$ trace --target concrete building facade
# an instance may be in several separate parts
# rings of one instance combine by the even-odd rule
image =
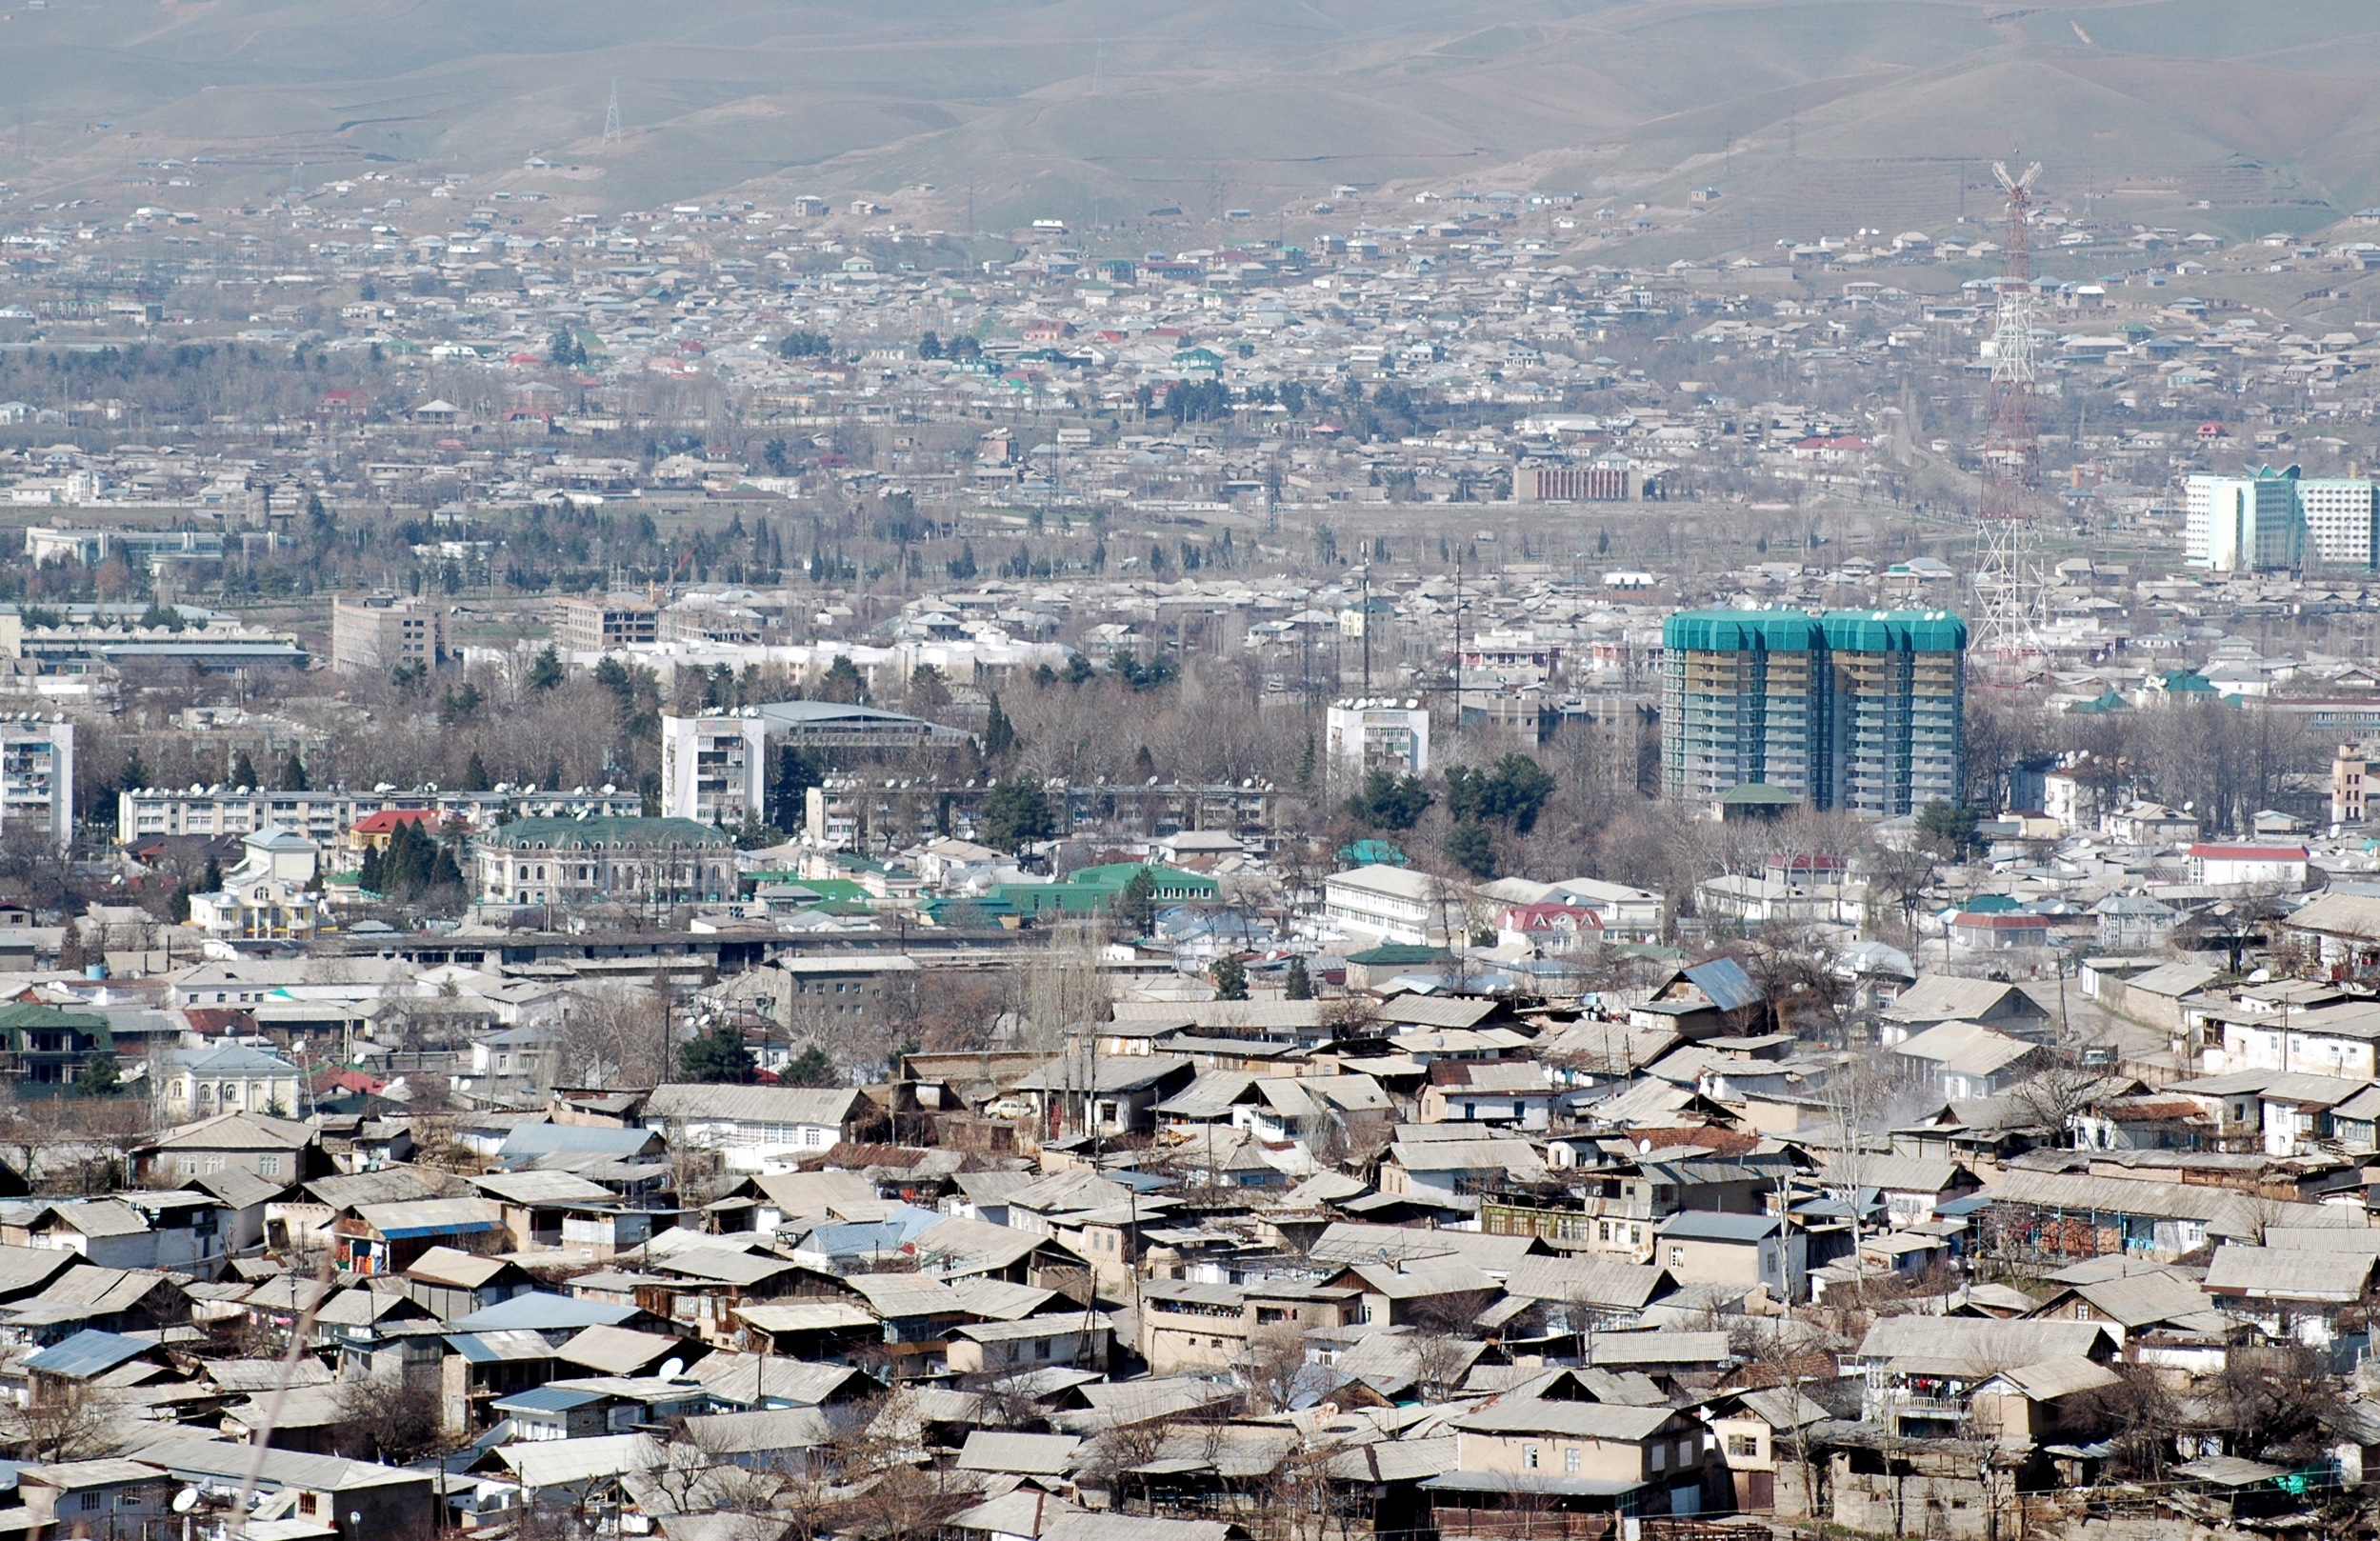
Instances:
[[[334,598],[332,602],[332,668],[341,673],[370,673],[415,666],[433,670],[445,661],[443,617],[437,605],[416,598],[374,595],[360,599]]]
[[[1674,614],[1664,628],[1663,771],[1665,795],[1710,803],[1737,786],[1763,785],[1791,793],[1811,806],[1890,818],[1910,812],[1935,799],[1957,802],[1962,787],[1965,623],[1943,611],[1740,611],[1710,610]]]

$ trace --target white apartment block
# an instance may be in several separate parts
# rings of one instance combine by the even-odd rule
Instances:
[[[1326,720],[1326,752],[1331,772],[1358,779],[1373,769],[1386,769],[1399,775],[1426,775],[1430,766],[1429,712],[1417,700],[1382,698],[1362,698],[1338,701],[1328,709]]]
[[[2299,481],[2291,476],[2267,473],[2247,477],[2190,476],[2186,483],[2186,556],[2190,565],[2220,572],[2287,570],[2303,566],[2306,554],[2306,528],[2298,499]]]
[[[1469,895],[1463,889],[1425,873],[1392,866],[1372,865],[1330,875],[1325,881],[1325,913],[1330,925],[1353,938],[1376,942],[1435,947],[1448,945],[1450,925],[1464,924]]]
[[[74,726],[62,720],[46,720],[27,712],[0,720],[0,831],[30,826],[43,830],[63,848],[71,842],[74,820]]]
[[[615,789],[557,791],[448,791],[417,789],[408,791],[282,791],[217,786],[204,788],[127,790],[118,794],[118,841],[128,845],[148,837],[188,835],[242,837],[271,826],[299,832],[326,848],[340,841],[359,819],[378,811],[433,810],[476,831],[505,818],[559,817],[630,817],[642,812],[639,794]]]
[[[2323,479],[2300,481],[2297,492],[2312,562],[2323,567],[2371,570],[2380,556],[2380,499],[2376,499],[2374,483],[2365,479]]]

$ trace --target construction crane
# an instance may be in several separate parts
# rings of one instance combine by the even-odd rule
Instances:
[[[649,583],[649,603],[658,606],[661,601],[660,590],[665,588],[673,599],[675,584],[695,556],[695,546],[690,541],[682,552],[665,584]]]

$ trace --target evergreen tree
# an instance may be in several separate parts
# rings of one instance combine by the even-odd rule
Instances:
[[[564,682],[565,670],[555,647],[549,645],[533,657],[527,680],[531,690],[544,691],[553,690]]]
[[[1303,957],[1291,956],[1285,971],[1285,993],[1287,1000],[1305,1001],[1314,998],[1311,979]]]
[[[465,772],[465,785],[467,790],[478,791],[490,791],[491,787],[490,778],[480,753],[475,749],[470,755]]]
[[[221,891],[223,885],[223,874],[219,860],[210,855],[204,867],[200,882],[199,891],[210,893]]]
[[[1117,903],[1117,918],[1130,934],[1136,938],[1150,936],[1154,929],[1154,883],[1149,869],[1144,866],[1133,874],[1119,895]]]
[[[1410,830],[1434,800],[1414,776],[1398,777],[1384,768],[1370,770],[1359,791],[1346,801],[1344,811],[1348,815],[1374,827],[1394,831]]]
[[[120,1066],[113,1053],[101,1053],[83,1063],[78,1090],[83,1095],[99,1096],[111,1095],[119,1090],[121,1083]]]
[[[1016,748],[1016,735],[1011,723],[1004,710],[997,692],[990,692],[988,716],[984,739],[984,751],[987,759],[997,762],[1006,758]]]
[[[1457,766],[1447,772],[1449,811],[1457,821],[1485,820],[1505,824],[1518,833],[1528,833],[1555,789],[1555,777],[1527,755],[1516,752],[1505,755],[1490,772]]]
[[[986,795],[979,833],[987,845],[1014,853],[1031,843],[1049,838],[1053,831],[1053,822],[1045,791],[1037,778],[1019,776],[998,781]]]
[[[1227,953],[1218,957],[1210,967],[1210,973],[1216,990],[1216,999],[1226,1001],[1244,1001],[1249,998],[1248,982],[1244,965],[1236,955]]]
[[[680,1047],[678,1071],[681,1081],[710,1084],[745,1084],[754,1080],[755,1067],[752,1057],[745,1047],[741,1030],[730,1023],[722,1023]]]
[[[820,680],[815,699],[849,705],[867,705],[869,694],[865,679],[848,655],[838,653]]]
[[[304,761],[293,748],[285,755],[279,770],[278,791],[303,791],[310,789],[310,783]]]
[[[235,787],[253,789],[261,787],[261,780],[258,776],[251,756],[243,749],[235,752],[229,771],[230,779]]]
[[[1497,876],[1497,855],[1493,839],[1485,826],[1476,822],[1465,822],[1456,825],[1443,847],[1447,858],[1473,877],[1484,880]]]
[[[779,1085],[816,1088],[830,1087],[840,1084],[840,1077],[830,1058],[820,1046],[813,1043],[805,1046],[799,1053],[792,1056],[778,1075]]]

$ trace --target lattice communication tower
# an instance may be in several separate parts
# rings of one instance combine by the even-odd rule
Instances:
[[[1982,458],[1984,482],[1980,513],[1980,559],[1974,581],[1982,606],[1977,641],[1984,651],[2020,653],[2035,646],[2046,618],[2038,555],[2039,436],[2034,405],[2035,372],[2031,311],[2033,292],[2030,255],[2030,187],[2043,170],[2037,162],[2018,175],[1995,161],[1993,172],[2007,193],[2007,217],[1993,335],[1990,390],[1991,419]]]

